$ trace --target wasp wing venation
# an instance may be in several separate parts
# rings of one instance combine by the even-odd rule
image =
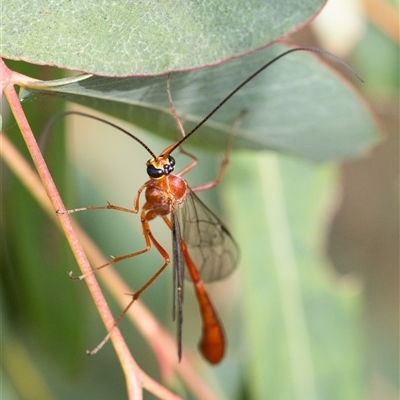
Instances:
[[[203,282],[207,283],[222,279],[228,276],[235,268],[238,262],[239,254],[238,247],[226,227],[214,213],[198,198],[194,192],[188,189],[185,200],[176,210],[181,228],[181,232],[182,238],[187,245],[188,251],[201,276]],[[189,279],[188,273],[185,271],[185,277]]]
[[[182,251],[180,223],[175,210],[171,211],[172,231],[173,255],[173,318],[177,320],[177,335],[178,357],[180,361],[182,352],[182,342],[183,304],[183,279],[185,267]]]

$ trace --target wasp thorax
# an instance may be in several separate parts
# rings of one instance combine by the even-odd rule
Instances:
[[[147,162],[147,173],[150,178],[156,179],[165,176],[169,175],[174,169],[175,164],[175,160],[171,155],[164,159],[161,155],[158,159],[152,159]]]

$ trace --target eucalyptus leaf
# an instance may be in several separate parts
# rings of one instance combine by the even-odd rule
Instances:
[[[377,139],[377,128],[367,108],[352,88],[313,54],[298,52],[287,55],[256,77],[231,98],[188,142],[214,149],[223,149],[232,126],[242,111],[248,112],[241,122],[235,141],[235,147],[259,150],[273,150],[298,155],[314,161],[326,161],[353,157],[366,151]],[[107,78],[94,76],[71,84],[58,86],[49,86],[46,93],[56,95],[134,123],[142,128],[170,138],[176,137],[176,124],[171,115],[166,90],[166,77],[138,78]],[[290,47],[281,45],[275,45],[269,48],[220,65],[196,71],[175,73],[171,75],[171,92],[178,113],[183,121],[187,132],[199,122],[237,86],[261,66]],[[31,84],[28,92],[21,96],[26,100],[33,95],[37,98],[38,93]]]
[[[2,4],[1,53],[3,57],[110,76],[151,75],[171,70],[181,70],[217,63],[262,47],[305,24],[318,12],[325,2],[324,0],[305,0],[300,3],[293,0],[276,1],[272,0],[218,0],[196,1],[171,0],[160,2],[123,0],[115,2],[90,0],[84,2],[73,0],[30,2],[22,0],[8,0]]]

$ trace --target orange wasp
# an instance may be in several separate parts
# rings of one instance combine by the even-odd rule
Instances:
[[[183,282],[186,274],[192,280],[199,305],[202,321],[202,335],[199,345],[202,355],[212,364],[219,363],[224,356],[225,346],[225,339],[222,325],[203,284],[225,278],[234,270],[238,261],[238,248],[228,230],[214,213],[202,203],[195,193],[215,187],[221,179],[229,162],[232,138],[244,113],[237,118],[228,141],[225,158],[218,175],[214,181],[190,188],[182,176],[195,167],[198,161],[194,156],[184,151],[181,146],[193,134],[222,106],[239,90],[261,72],[280,58],[294,51],[310,51],[329,56],[347,68],[357,76],[344,62],[331,54],[319,49],[302,47],[288,50],[265,64],[239,85],[186,135],[175,110],[169,86],[170,75],[167,79],[167,92],[173,115],[177,122],[183,137],[156,156],[149,147],[138,138],[115,124],[94,116],[74,111],[63,113],[62,117],[68,114],[77,114],[98,120],[118,129],[138,142],[153,157],[146,163],[149,180],[140,187],[134,201],[134,209],[129,209],[109,204],[105,206],[79,208],[66,211],[67,214],[79,211],[101,209],[111,209],[136,214],[140,211],[139,200],[143,191],[146,200],[140,212],[143,236],[146,244],[145,249],[122,256],[113,258],[110,262],[92,270],[92,272],[126,259],[134,257],[149,251],[153,245],[164,259],[164,264],[140,289],[133,294],[131,301],[115,322],[115,327],[141,294],[162,272],[170,264],[170,256],[154,237],[149,222],[160,216],[172,232],[173,251],[174,315],[177,314],[177,335],[178,357],[180,361],[182,354],[182,328]],[[174,175],[175,161],[171,154],[177,148],[194,160],[178,173]],[[110,332],[104,339],[90,354],[96,353],[109,338]],[[82,279],[87,275],[81,275],[78,279]],[[185,264],[187,269],[185,274]]]
[[[164,259],[164,264],[141,288],[132,295],[132,300],[115,322],[116,326],[134,302],[141,294],[161,273],[170,264],[170,256],[155,238],[148,223],[156,217],[162,217],[172,232],[173,252],[174,310],[174,319],[177,309],[177,336],[179,361],[182,355],[183,285],[186,264],[188,277],[193,282],[202,317],[203,333],[199,345],[202,354],[212,365],[220,362],[223,357],[225,348],[225,340],[222,325],[203,284],[225,278],[234,270],[238,260],[238,248],[230,233],[219,219],[197,196],[195,192],[206,190],[216,186],[222,177],[228,164],[231,140],[229,140],[225,158],[217,178],[209,183],[190,188],[182,176],[196,166],[197,160],[193,155],[181,149],[182,152],[194,160],[179,173],[173,175],[175,160],[170,154],[183,142],[186,136],[176,143],[166,148],[158,157],[139,139],[123,129],[101,118],[75,111],[62,114],[75,114],[92,118],[116,127],[137,141],[151,154],[152,158],[146,163],[149,180],[140,187],[134,201],[134,209],[129,209],[110,204],[103,206],[92,206],[68,210],[67,214],[79,211],[109,209],[137,214],[140,208],[139,203],[140,197],[143,191],[146,200],[141,211],[142,232],[146,245],[145,249],[119,257],[113,257],[112,261],[93,269],[92,272],[123,260],[137,256],[146,252],[154,245]],[[95,354],[109,338],[109,333],[104,340],[89,354]],[[168,76],[167,89],[172,107],[173,105],[169,90],[169,78]],[[234,134],[239,118],[232,129]],[[82,279],[88,274],[83,274],[76,279]],[[172,108],[174,116],[176,111]]]

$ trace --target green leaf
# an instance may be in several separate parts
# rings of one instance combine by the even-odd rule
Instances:
[[[21,0],[11,0],[4,3],[2,9],[1,54],[6,58],[56,66],[110,76],[142,75],[157,74],[170,70],[179,70],[214,64],[259,48],[302,26],[316,14],[326,1],[320,0],[292,1],[257,0],[251,1],[233,0],[182,1],[172,0],[154,3],[150,1],[98,1],[94,0],[82,2],[64,0],[56,2],[46,0],[38,4]]]
[[[315,161],[322,161],[353,157],[362,153],[377,140],[377,128],[367,109],[358,96],[345,82],[312,55],[302,52],[286,56],[256,77],[231,98],[188,142],[208,148],[223,149],[232,126],[241,112],[247,109],[247,114],[240,125],[235,144],[236,148],[261,149],[270,149],[302,156]],[[94,76],[77,82],[57,87],[49,86],[47,92],[110,114],[134,123],[143,128],[169,138],[176,136],[176,124],[171,115],[166,92],[166,77],[113,79]],[[238,85],[269,60],[287,50],[287,46],[275,45],[267,49],[208,69],[182,73],[174,73],[171,78],[171,91],[177,111],[185,122],[187,133]],[[31,84],[29,94],[36,94]],[[39,84],[39,89],[43,89],[43,85]]]
[[[314,167],[304,161],[300,162],[283,156],[259,154],[240,154],[234,158],[229,174],[232,178],[225,187],[224,203],[229,212],[232,230],[242,250],[242,258],[239,268],[244,321],[241,353],[247,355],[246,364],[243,368],[247,377],[249,398],[263,398],[309,400],[353,400],[362,398],[363,376],[363,364],[361,332],[361,297],[357,287],[342,284],[335,277],[324,259],[324,244],[327,232],[326,219],[334,206],[336,184],[335,171],[332,167]]]

